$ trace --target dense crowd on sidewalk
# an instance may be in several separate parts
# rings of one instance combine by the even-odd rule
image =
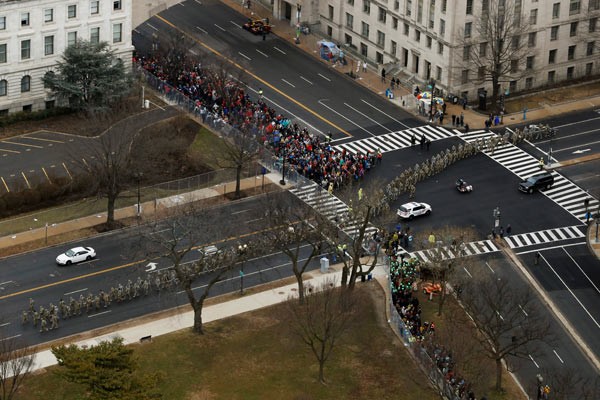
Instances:
[[[164,83],[161,90],[165,92],[175,90],[188,98],[194,105],[193,111],[202,117],[203,122],[219,128],[226,124],[238,131],[255,135],[257,140],[272,150],[275,155],[274,165],[278,167],[291,166],[300,174],[314,181],[331,191],[345,184],[362,179],[372,167],[382,161],[382,153],[378,148],[365,153],[352,153],[345,150],[333,149],[331,132],[324,136],[309,132],[307,128],[298,125],[268,106],[262,95],[262,88],[258,92],[258,99],[252,99],[246,91],[234,79],[224,78],[225,74],[215,73],[208,67],[204,67],[200,64],[189,64],[176,74],[167,73],[166,60],[149,57],[141,57],[135,60],[141,68],[159,79]]]

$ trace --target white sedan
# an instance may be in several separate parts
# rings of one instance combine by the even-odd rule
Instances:
[[[425,203],[413,202],[403,204],[397,211],[397,215],[401,218],[406,219],[412,219],[417,216],[425,215],[429,215],[432,211],[431,205]]]
[[[88,261],[96,257],[96,253],[94,249],[90,247],[75,247],[59,255],[56,259],[56,263],[59,265],[69,265],[80,262],[84,261]]]

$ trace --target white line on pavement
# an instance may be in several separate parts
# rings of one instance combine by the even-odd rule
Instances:
[[[0,286],[2,286],[6,284],[12,283],[15,281],[10,280],[12,281],[7,281],[0,283]]]
[[[495,272],[492,268],[487,261],[485,263],[489,270],[493,273],[495,273]]]
[[[251,61],[251,58],[244,54],[240,52],[238,52],[238,54],[245,58],[249,61]]]
[[[275,46],[273,48],[277,51],[281,53],[282,54],[286,55],[286,53],[282,50]]]
[[[299,77],[311,85],[313,85],[313,82],[312,82],[306,78],[302,76]]]
[[[558,129],[559,129],[564,127],[574,125],[591,121],[594,121],[600,119],[600,117],[595,117],[589,119],[578,121],[562,125],[554,127]]]
[[[560,357],[556,351],[557,350],[553,350],[554,353],[561,363],[564,364],[564,362],[562,358]]]
[[[269,56],[265,53],[258,49],[255,50],[262,55],[267,58],[269,58]]]
[[[261,218],[258,218],[254,219],[245,221],[245,223],[252,223],[257,221],[261,221],[263,219]]]
[[[319,76],[328,81],[331,82],[331,80],[325,76],[319,73],[318,74]]]
[[[515,253],[518,255],[532,253],[540,251],[550,250],[559,248],[575,246],[582,245],[587,245],[587,242],[578,242],[580,243],[575,243],[571,244],[554,246],[541,248],[519,252]]]
[[[0,324],[0,327],[4,327],[9,325],[12,323],[9,322],[7,323]]]
[[[386,127],[362,112],[348,104],[349,103],[344,103],[344,105],[345,105],[357,113],[363,116],[369,120],[375,123],[380,126],[384,129],[388,131],[390,133],[394,132],[393,131]]]
[[[250,209],[244,209],[244,210],[233,212],[232,211],[231,215],[234,215],[250,211]]]
[[[600,293],[600,291],[598,287],[596,285],[590,278],[583,270],[580,266],[567,251],[563,248],[563,250],[569,257],[578,268],[581,272],[588,280],[593,286],[598,293]]]
[[[235,26],[239,28],[241,28],[241,26],[237,23],[235,22],[230,20],[229,22]]]
[[[578,145],[565,148],[562,148],[557,150],[553,150],[553,153],[557,153],[570,150],[582,148],[582,147],[600,143],[600,141],[592,141],[594,142],[589,142],[578,144]]]
[[[463,267],[464,270],[471,279],[472,277],[472,276],[470,272],[465,268],[467,267]]]
[[[217,24],[214,24],[214,26],[215,26],[222,31],[225,32],[226,30]]]
[[[106,311],[94,314],[88,315],[88,318],[90,318],[98,316],[109,313],[111,313],[111,310],[107,310],[109,311]]]
[[[339,116],[345,119],[349,122],[356,126],[358,128],[362,130],[367,133],[373,137],[377,136],[375,135],[361,126],[345,116],[325,104],[324,104],[322,100],[319,100],[318,103],[325,107]]]
[[[380,110],[380,109],[373,105],[363,99],[361,99],[361,101],[379,112],[389,118],[408,129],[410,129],[410,126],[407,125],[396,119],[392,116]]]
[[[295,88],[295,86],[293,84],[282,78],[281,79],[282,81],[292,87]]]
[[[19,334],[5,338],[0,339],[0,343],[2,341],[6,341],[8,340],[17,338],[21,336],[21,334]]]
[[[531,354],[528,355],[529,357],[536,367],[537,368],[539,369],[540,368],[538,364],[533,358],[531,355]]]
[[[151,28],[156,31],[158,31],[158,29],[149,23],[146,24]]]
[[[207,34],[209,33],[207,31],[200,27],[196,26],[196,29],[200,30],[202,33]]]
[[[77,291],[68,292],[63,294],[64,296],[71,295],[76,293],[83,292],[88,290],[88,288],[83,288],[85,289],[75,290]]]
[[[518,306],[522,312],[526,317],[528,317],[528,313],[524,310],[522,306],[519,304]]]

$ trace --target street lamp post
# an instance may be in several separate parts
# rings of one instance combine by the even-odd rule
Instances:
[[[134,174],[134,177],[136,181],[137,185],[137,217],[139,218],[141,215],[141,203],[140,184],[143,174],[140,172]]]
[[[435,79],[431,77],[429,82],[430,84],[431,94],[430,113],[430,121],[433,122],[433,110],[435,102],[434,100],[435,94],[434,95],[436,82]]]
[[[247,244],[243,244],[238,246],[238,254],[240,255],[241,259],[241,265],[239,274],[240,276],[240,295],[244,295],[244,264],[247,251],[248,247]]]
[[[285,166],[286,156],[285,147],[282,147],[282,177],[279,183],[282,185],[284,185],[286,184],[285,179]]]

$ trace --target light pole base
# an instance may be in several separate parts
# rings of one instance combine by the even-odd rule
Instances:
[[[282,185],[286,185],[286,181],[283,179],[282,179],[278,182]]]

